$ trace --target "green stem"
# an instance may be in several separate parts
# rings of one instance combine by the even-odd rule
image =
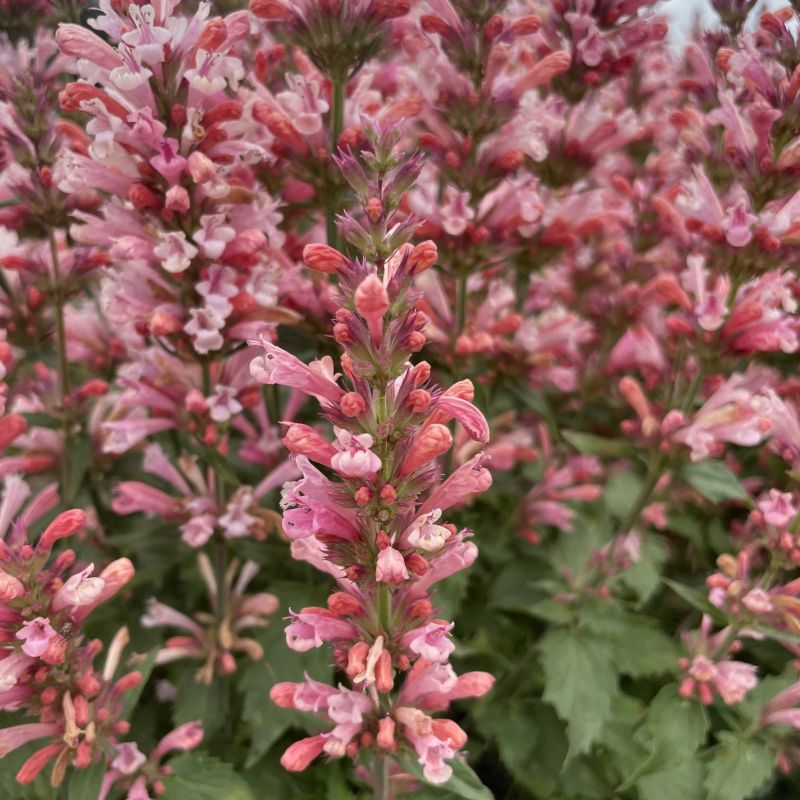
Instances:
[[[621,523],[619,529],[619,535],[623,535],[628,534],[638,520],[642,512],[647,505],[662,474],[663,466],[663,459],[658,455],[653,461],[651,465],[646,479],[633,505]]]
[[[212,389],[211,382],[211,362],[205,358],[202,362],[202,383],[203,393],[206,398],[211,395]]]
[[[456,336],[460,335],[463,331],[466,319],[467,282],[467,274],[462,272],[457,279],[457,326],[455,334]]]
[[[378,615],[379,623],[384,632],[388,635],[391,631],[392,604],[391,599],[391,590],[389,586],[382,584],[378,587]]]
[[[58,370],[60,401],[63,413],[62,424],[64,443],[64,451],[61,461],[61,491],[62,499],[67,500],[66,496],[69,486],[69,461],[68,457],[70,432],[69,411],[68,407],[70,391],[69,366],[67,354],[67,342],[64,312],[63,292],[61,282],[60,264],[55,230],[49,229],[49,242],[52,264],[51,287],[55,306]]]
[[[330,140],[330,148],[331,154],[335,153],[343,129],[344,121],[345,87],[346,79],[342,77],[332,77],[332,96]],[[335,218],[336,214],[339,210],[339,198],[331,195],[328,199],[326,221],[327,244],[337,249],[341,248],[340,238]]]
[[[376,757],[373,774],[374,782],[374,800],[390,800],[389,775],[390,759],[386,756],[381,755]]]
[[[333,154],[337,148],[339,139],[343,130],[344,122],[345,88],[346,79],[340,77],[332,78],[331,141],[331,153]]]

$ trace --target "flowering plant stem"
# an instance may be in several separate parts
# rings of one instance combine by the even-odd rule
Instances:
[[[56,341],[58,364],[59,398],[63,411],[62,424],[64,443],[64,450],[61,462],[61,490],[62,498],[67,499],[67,494],[69,487],[69,470],[68,445],[70,428],[68,408],[70,390],[69,367],[67,352],[67,338],[64,315],[64,308],[58,248],[54,229],[50,228],[49,233],[49,246],[52,264],[51,285],[54,303],[54,309],[56,324]]]
[[[375,758],[374,769],[374,800],[390,800],[389,779],[390,758],[384,756]]]
[[[345,88],[346,78],[339,76],[331,76],[332,87],[331,110],[331,126],[330,131],[331,135],[330,148],[331,152],[335,154],[344,124]],[[335,218],[339,205],[339,198],[331,195],[328,199],[328,206],[326,216],[326,237],[329,245],[338,249],[341,245]]]

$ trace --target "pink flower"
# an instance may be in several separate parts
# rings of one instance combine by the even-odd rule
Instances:
[[[409,573],[401,552],[390,546],[379,551],[377,559],[376,570],[376,581],[391,584],[399,584],[409,579]]]
[[[757,506],[767,524],[779,528],[784,528],[797,516],[797,508],[792,494],[781,492],[776,489],[771,489],[767,495],[762,495],[757,502]]]
[[[116,746],[116,755],[112,760],[110,766],[124,775],[131,775],[135,773],[146,763],[147,759],[134,742],[125,742]]]
[[[334,376],[328,374],[328,365],[323,361],[307,366],[294,356],[263,339],[260,343],[252,342],[250,344],[263,346],[266,355],[254,359],[250,366],[250,373],[257,382],[268,384],[279,384],[292,387],[311,395],[338,406],[344,393],[335,382]]]
[[[402,537],[403,541],[413,547],[429,552],[436,552],[442,549],[451,534],[451,530],[441,525],[434,524],[441,518],[442,510],[437,508],[419,517],[407,528]]]
[[[100,577],[90,577],[94,571],[94,565],[92,564],[82,571],[71,576],[58,591],[54,596],[51,606],[54,611],[90,604],[97,600],[105,587],[105,582]]]
[[[331,459],[331,466],[344,477],[356,478],[374,474],[381,468],[381,459],[369,449],[373,443],[373,437],[367,433],[355,435],[341,428],[334,428],[337,441],[335,446],[338,452]]]
[[[448,635],[455,624],[438,621],[433,621],[423,626],[412,630],[403,636],[401,643],[419,656],[429,661],[437,663],[445,663],[456,647]]]
[[[321,646],[324,642],[336,639],[349,639],[357,636],[357,629],[350,623],[338,618],[326,609],[310,607],[302,609],[299,613],[290,610],[292,621],[287,627],[285,631],[288,646],[295,651],[304,652]]]
[[[48,618],[38,617],[32,620],[26,621],[15,635],[15,638],[23,642],[22,652],[29,656],[36,658],[41,657],[47,650],[52,640],[57,636],[56,632],[52,627]]]

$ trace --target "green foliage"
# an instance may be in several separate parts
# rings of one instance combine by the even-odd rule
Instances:
[[[741,738],[731,733],[721,732],[719,747],[713,751],[708,764],[707,775],[704,785],[707,792],[707,800],[745,800],[754,796],[769,780],[772,774],[774,763],[774,757],[764,745],[758,742]]]
[[[683,477],[695,490],[712,503],[718,503],[729,500],[750,501],[750,496],[736,477],[724,463],[720,461],[707,460],[686,465],[683,470]]]
[[[569,756],[586,752],[597,739],[604,724],[612,715],[612,704],[617,694],[617,673],[611,657],[602,640],[586,630],[562,629],[548,632],[539,644],[540,657],[545,675],[544,699],[553,704],[560,717],[567,722],[567,733],[569,744]]]
[[[164,779],[166,791],[164,797],[174,800],[255,800],[256,796],[247,783],[230,765],[216,758],[196,752],[181,755],[169,762],[174,774]]]

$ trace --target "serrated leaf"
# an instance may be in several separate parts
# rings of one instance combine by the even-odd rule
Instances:
[[[673,640],[668,636],[647,617],[635,613],[609,602],[593,604],[585,609],[582,620],[592,632],[599,635],[608,646],[611,657],[619,672],[635,677],[675,672],[680,653]]]
[[[164,798],[170,800],[255,800],[254,795],[246,782],[237,774],[232,766],[213,757],[194,752],[179,756],[169,762],[174,773],[163,778],[165,789]]]
[[[728,500],[735,500],[750,501],[750,496],[738,479],[722,461],[707,460],[699,462],[687,464],[684,468],[682,473],[684,478],[695,490],[712,503],[717,503]]]
[[[714,753],[708,764],[705,785],[707,792],[707,800],[745,800],[751,797],[768,782],[775,768],[773,754],[763,745],[755,741],[743,739],[726,731],[719,734],[720,746]]]
[[[609,719],[612,709],[612,703],[617,693],[617,675],[608,649],[602,641],[586,631],[580,630],[562,629],[549,632],[539,644],[540,657],[545,674],[544,699],[553,705],[561,718],[567,722],[567,732],[570,745],[568,757],[587,751],[599,735],[604,723]]]
[[[641,800],[706,800],[703,789],[703,781],[704,773],[702,764],[694,760],[686,760],[659,771],[643,776],[637,784]]]
[[[646,747],[648,755],[625,781],[626,786],[636,785],[643,800],[705,800],[702,786],[704,771],[696,753],[697,749],[705,740],[708,723],[703,708],[697,703],[679,697],[677,684],[669,684],[661,690],[651,702],[641,728],[635,732],[634,738]]]
[[[496,744],[502,761],[514,778],[515,782],[525,787],[539,798],[549,796],[557,788],[561,769],[568,750],[564,723],[559,719],[551,706],[538,700],[521,698],[509,704],[496,704],[489,698],[481,704],[475,714],[482,736]]]

